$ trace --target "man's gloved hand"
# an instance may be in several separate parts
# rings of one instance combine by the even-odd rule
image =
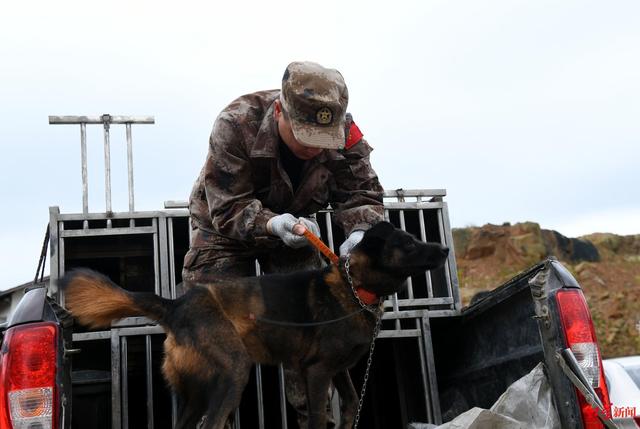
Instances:
[[[319,234],[319,227],[312,219],[304,218],[305,217],[295,218],[290,212],[272,217],[267,223],[267,231],[273,235],[280,237],[287,246],[294,248],[299,248],[309,244],[305,236],[304,237],[302,228],[296,228],[296,232],[294,232],[294,226],[301,225],[317,235]]]
[[[303,225],[306,229],[310,230],[313,234],[319,237],[320,235],[320,230],[318,225],[315,219],[302,217],[298,217],[298,223]]]
[[[349,253],[355,245],[359,243],[362,239],[364,235],[364,230],[356,230],[352,231],[348,238],[343,242],[339,249],[340,256],[343,256]]]

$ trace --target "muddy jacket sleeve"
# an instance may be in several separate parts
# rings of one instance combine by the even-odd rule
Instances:
[[[339,163],[335,176],[335,186],[332,192],[331,204],[335,211],[335,217],[347,236],[354,230],[360,229],[364,230],[384,219],[383,196],[383,189],[379,182],[377,175],[371,166],[369,156],[372,150],[366,140],[362,138],[357,142],[341,152],[345,160]]]
[[[204,172],[205,191],[213,228],[217,233],[229,238],[251,243],[254,238],[267,236],[266,225],[267,220],[276,214],[263,207],[261,202],[255,196],[251,176],[251,168],[248,154],[243,140],[238,129],[227,119],[220,117],[216,121],[210,137],[209,149]]]

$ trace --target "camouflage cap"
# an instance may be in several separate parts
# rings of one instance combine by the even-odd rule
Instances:
[[[334,149],[342,149],[345,144],[345,118],[348,101],[348,91],[342,75],[337,70],[325,68],[317,63],[309,62],[293,62],[286,68],[282,81],[281,102],[289,117],[294,136],[300,144],[311,147]]]

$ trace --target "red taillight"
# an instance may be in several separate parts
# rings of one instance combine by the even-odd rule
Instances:
[[[0,379],[2,383],[0,394],[3,410],[0,414],[0,429],[57,429],[57,393],[56,380],[58,328],[56,324],[45,322],[20,326],[9,329],[6,333],[1,354]]]
[[[8,416],[6,397],[4,385],[4,375],[3,377],[4,369],[4,340],[0,345],[0,409],[0,429],[11,429],[11,426],[9,425]]]
[[[557,291],[557,300],[564,333],[567,343],[567,347],[571,349],[584,373],[602,402],[607,414],[611,417],[611,406],[607,388],[604,377],[604,372],[599,349],[592,320],[583,294],[580,289],[566,289]],[[598,429],[604,427],[598,416],[597,411],[588,404],[581,393],[577,392],[585,429]]]

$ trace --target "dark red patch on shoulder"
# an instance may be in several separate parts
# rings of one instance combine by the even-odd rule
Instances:
[[[359,142],[362,138],[363,134],[355,123],[356,122],[352,122],[348,132],[347,141],[346,139],[345,149],[349,149]]]

